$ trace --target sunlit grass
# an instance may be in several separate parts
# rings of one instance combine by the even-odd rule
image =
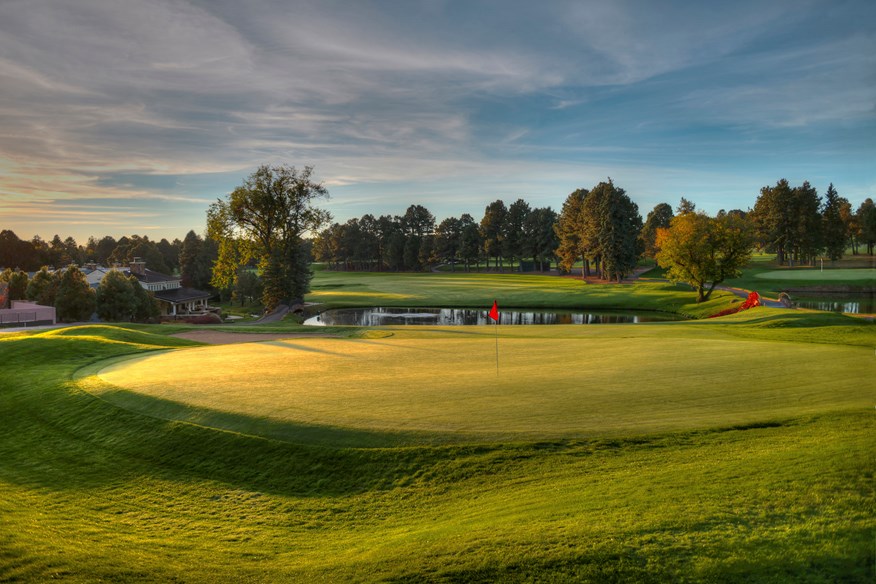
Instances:
[[[872,380],[876,371],[876,327],[840,316],[757,309],[746,314],[707,321],[605,327],[501,327],[499,379],[495,378],[492,329],[365,331],[359,339],[298,339],[270,344],[206,347],[163,335],[180,327],[80,327],[47,333],[0,336],[0,581],[304,582],[543,581],[866,582],[874,578],[874,472]],[[228,404],[246,401],[244,389],[223,390],[230,365],[256,379],[270,369],[252,367],[262,350],[327,370],[337,386],[329,393],[370,389],[396,414],[379,418],[381,409],[360,395],[358,404],[327,401],[319,414],[378,420],[357,429],[279,421],[269,432],[261,415],[209,411],[127,390],[114,395],[93,373],[114,359],[172,359],[150,373],[170,377],[165,368],[192,381],[216,373],[214,388]],[[328,398],[289,369],[267,386],[277,400],[259,400],[265,415],[281,407],[284,385],[309,399]],[[442,444],[457,416],[493,425],[514,438],[498,440],[483,434]],[[658,418],[651,428],[609,429],[625,415],[614,401]],[[595,434],[567,431],[561,420],[569,407],[602,428]],[[536,436],[529,436],[534,420],[519,416],[503,391],[527,398],[525,415],[544,412]],[[411,371],[396,387],[380,379],[377,365]],[[456,399],[445,398],[443,409],[429,403],[430,386],[446,386]],[[466,395],[453,370],[483,377]],[[613,421],[587,411],[588,402],[595,408],[615,407]],[[439,418],[446,407],[457,412],[436,422],[420,413],[430,406]],[[431,424],[426,431],[405,431],[404,421]],[[660,431],[660,415],[680,425]],[[419,399],[406,409],[392,403],[405,398]],[[551,409],[553,400],[565,400],[566,408]],[[291,367],[291,359],[266,360]],[[674,411],[687,401],[694,409]]]
[[[871,401],[870,389],[860,382],[876,367],[871,348],[803,343],[782,343],[749,340],[707,328],[628,325],[601,326],[500,327],[498,375],[493,332],[484,327],[452,327],[427,330],[394,329],[394,336],[382,339],[297,339],[166,352],[111,364],[98,374],[107,385],[93,389],[107,398],[133,402],[116,387],[166,402],[277,421],[392,433],[416,431],[441,442],[472,439],[571,438],[632,434],[742,424],[821,411],[826,405],[834,409],[865,408]],[[151,414],[154,403],[145,399],[140,411]]]
[[[844,281],[850,280],[859,281],[868,281],[876,286],[876,269],[858,268],[860,269],[846,268],[821,270],[817,268],[807,268],[809,269],[777,270],[772,270],[755,274],[756,278],[767,280],[807,280],[823,282]]]
[[[495,299],[502,308],[533,308],[628,310],[649,310],[670,312],[697,318],[717,313],[739,300],[732,293],[716,291],[709,302],[696,304],[696,294],[687,287],[664,283],[645,282],[621,285],[604,285],[588,284],[572,277],[516,274],[440,273],[403,273],[393,274],[358,272],[354,273],[321,271],[314,276],[312,291],[305,299],[330,307],[393,306],[420,307],[490,307]]]

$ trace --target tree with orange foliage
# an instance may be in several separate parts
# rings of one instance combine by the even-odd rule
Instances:
[[[726,279],[738,276],[742,267],[750,261],[754,239],[752,227],[747,219],[741,215],[732,213],[713,218],[701,212],[689,211],[672,218],[669,228],[661,228],[657,230],[656,244],[659,249],[656,255],[657,263],[667,270],[666,275],[672,282],[686,282],[697,290],[697,303],[708,300],[715,287]]]

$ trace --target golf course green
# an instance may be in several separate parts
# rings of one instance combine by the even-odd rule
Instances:
[[[870,348],[761,341],[685,327],[601,325],[572,327],[556,333],[543,326],[504,327],[495,345],[491,327],[461,331],[450,328],[414,332],[396,327],[391,337],[375,339],[297,339],[199,348],[148,355],[111,364],[99,371],[97,378],[105,383],[91,391],[109,401],[132,407],[130,392],[147,397],[139,411],[154,415],[154,403],[168,402],[185,405],[188,416],[200,409],[266,419],[269,430],[281,423],[316,425],[387,433],[417,443],[417,432],[422,440],[455,441],[586,438],[739,425],[833,409],[864,409],[872,400],[871,389],[860,381],[873,372],[874,360]]]
[[[718,319],[628,325],[410,328],[301,327],[293,322],[212,329],[238,333],[275,331],[277,340],[210,346],[173,335],[194,328],[186,325],[93,325],[0,335],[0,581],[136,582],[666,582],[868,582],[874,578],[876,434],[876,327],[869,321],[832,314],[761,307]],[[663,283],[599,286],[562,278],[470,274],[352,275],[317,274],[310,299],[329,305],[489,306],[492,301],[523,307],[645,308],[705,317],[739,301],[721,292],[706,306],[695,306],[691,291]]]
[[[766,280],[807,280],[823,282],[842,281],[856,281],[869,282],[876,285],[876,269],[851,269],[847,268],[820,270],[816,268],[810,268],[808,269],[799,269],[775,270],[758,273],[754,277]]]

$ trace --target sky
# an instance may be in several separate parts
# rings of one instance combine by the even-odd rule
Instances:
[[[707,212],[752,206],[761,188],[786,177],[794,186],[808,180],[822,195],[830,183],[856,206],[876,191],[876,1],[600,2],[548,0],[457,1],[105,0],[0,0],[0,229],[12,229],[21,239],[74,236],[81,244],[90,236],[143,234],[153,239],[183,237],[191,229],[204,232],[208,204],[226,196],[262,163],[312,167],[331,195],[320,203],[339,223],[366,213],[401,215],[410,204],[424,204],[439,220],[469,212],[478,220],[490,201],[525,199],[531,206],[560,208],[568,193],[611,179],[637,203],[643,216],[659,202],[676,206],[682,195]]]

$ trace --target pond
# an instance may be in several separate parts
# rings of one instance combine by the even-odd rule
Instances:
[[[340,325],[372,326],[395,325],[420,325],[443,326],[466,325],[484,325],[494,323],[488,318],[488,309],[390,308],[378,307],[372,308],[338,309],[328,310],[305,321],[305,325],[323,326]],[[504,325],[596,324],[636,323],[684,320],[684,318],[673,314],[654,312],[612,312],[608,311],[594,312],[579,312],[556,310],[501,310],[499,324]]]
[[[857,314],[872,314],[876,313],[876,298],[873,294],[865,295],[806,296],[791,294],[793,305],[803,308],[822,310],[827,311]]]

